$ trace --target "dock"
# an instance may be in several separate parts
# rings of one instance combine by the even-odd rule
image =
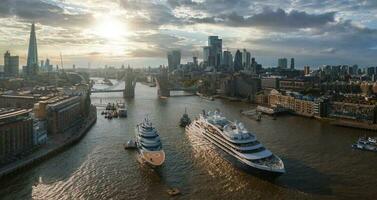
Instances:
[[[272,115],[276,115],[281,113],[288,112],[288,110],[280,107],[274,107],[274,108],[262,106],[258,105],[256,109],[256,111],[261,112],[265,114]]]
[[[257,120],[255,121],[260,121],[261,119],[261,112],[259,112],[255,109],[250,109],[252,110],[241,111],[241,115],[242,114],[248,117]]]
[[[335,120],[329,123],[333,125],[347,127],[360,129],[372,131],[377,131],[377,124],[368,123],[356,121],[350,120]]]

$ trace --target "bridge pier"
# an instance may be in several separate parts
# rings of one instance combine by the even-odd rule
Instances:
[[[169,79],[168,76],[168,69],[166,68],[162,68],[161,66],[160,70],[160,74],[156,77],[157,93],[159,97],[170,97]]]
[[[134,98],[135,94],[135,90],[136,82],[134,74],[132,69],[128,66],[125,76],[125,90],[124,88],[123,94],[124,98]]]

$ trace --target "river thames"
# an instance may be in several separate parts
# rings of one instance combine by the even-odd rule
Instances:
[[[166,99],[158,99],[156,89],[138,83],[136,87],[136,95],[134,99],[126,101],[128,108],[128,118],[108,120],[99,114],[102,110],[98,107],[98,121],[79,143],[54,157],[21,173],[0,182],[0,199],[166,199],[170,198],[175,199],[375,199],[377,195],[376,187],[377,183],[377,154],[350,149],[352,144],[361,135],[373,135],[373,132],[333,126],[313,119],[287,115],[279,117],[275,120],[265,116],[258,122],[241,115],[240,110],[251,109],[250,105],[238,102],[230,102],[223,100],[208,101],[195,96],[173,97]],[[254,132],[261,142],[284,161],[287,172],[273,182],[266,181],[248,174],[235,168],[223,159],[206,143],[200,140],[190,138],[178,124],[179,120],[186,106],[192,120],[203,110],[219,109],[229,118],[243,122],[248,129]],[[134,128],[147,114],[160,133],[167,160],[159,171],[154,171],[137,163],[135,151],[124,151],[123,144],[128,140],[134,138]],[[92,94],[92,103],[116,102],[122,100],[122,93]],[[172,187],[177,188],[183,193],[175,197],[169,197],[166,190]]]

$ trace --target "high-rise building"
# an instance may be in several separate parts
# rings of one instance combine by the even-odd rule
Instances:
[[[205,46],[204,48],[203,46],[203,62],[205,62],[208,66],[209,64],[209,59],[210,51],[210,47],[209,46]]]
[[[227,68],[232,70],[233,66],[233,57],[231,52],[229,51],[225,51],[224,50],[223,55],[222,65],[226,66]]]
[[[47,58],[45,62],[45,67],[47,72],[52,72],[53,70],[53,66],[54,65],[50,64],[50,60]]]
[[[368,67],[367,70],[367,75],[370,76],[377,74],[376,73],[375,67]]]
[[[238,72],[239,71],[243,69],[242,62],[242,54],[238,49],[235,54],[234,63],[234,71]]]
[[[304,66],[304,75],[306,75],[310,74],[310,67],[308,66]]]
[[[193,58],[193,63],[195,67],[198,67],[199,63],[198,64],[198,59],[195,55]]]
[[[178,68],[180,66],[181,60],[181,51],[179,50],[173,50],[169,52],[168,53],[167,55],[168,59],[168,64],[169,72],[171,72]]]
[[[250,71],[254,74],[259,74],[262,70],[262,65],[257,63],[254,57],[253,59],[252,57],[251,62],[251,66],[249,71]]]
[[[44,63],[44,60],[41,60],[40,62],[40,66],[42,71],[46,71]]]
[[[208,58],[208,65],[217,67],[220,66],[222,58],[222,39],[219,39],[218,36],[209,36],[208,39],[209,54]]]
[[[242,65],[244,69],[250,69],[251,63],[250,64],[251,58],[251,53],[249,52],[245,49],[243,49],[242,56]]]
[[[294,58],[291,58],[290,68],[292,71],[295,67],[295,63]]]
[[[19,56],[11,56],[10,52],[8,50],[4,55],[4,72],[5,76],[17,76],[19,72]]]
[[[36,24],[32,23],[30,35],[28,53],[26,71],[26,75],[35,75],[38,71],[38,59],[37,42],[35,30],[35,25]]]
[[[278,68],[283,69],[287,69],[287,61],[288,63],[287,58],[279,58],[278,61]]]

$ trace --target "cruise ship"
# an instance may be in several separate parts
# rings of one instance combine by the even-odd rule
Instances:
[[[148,164],[152,167],[156,167],[160,166],[164,163],[165,159],[165,154],[162,148],[162,143],[161,143],[159,135],[156,129],[153,127],[151,122],[146,118],[143,122],[137,125],[135,130],[136,134],[136,144],[138,151],[138,160],[142,163]]]
[[[237,167],[242,169],[250,173],[260,175],[267,178],[273,178],[285,173],[285,169],[283,161],[262,145],[257,139],[255,135],[247,130],[242,123],[234,122],[227,120],[219,111],[205,113],[205,111],[185,129],[187,134],[198,134],[202,136],[215,146],[223,156],[227,160]]]

